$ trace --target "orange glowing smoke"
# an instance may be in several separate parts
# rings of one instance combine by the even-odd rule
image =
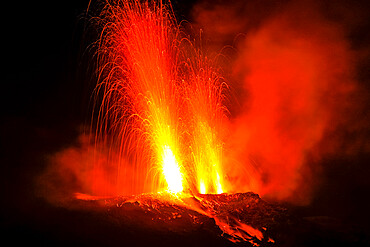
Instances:
[[[303,204],[308,203],[313,190],[320,180],[320,159],[336,150],[336,146],[343,141],[337,137],[350,118],[350,110],[355,102],[353,95],[357,86],[353,76],[353,53],[341,25],[323,15],[321,1],[297,1],[279,2],[265,6],[263,2],[257,1],[212,2],[205,0],[195,6],[194,18],[199,26],[205,30],[203,36],[212,41],[211,45],[219,49],[226,44],[234,41],[237,54],[230,54],[236,58],[229,66],[234,82],[232,86],[237,89],[236,96],[240,106],[233,109],[232,130],[227,146],[227,162],[224,166],[224,171],[232,185],[228,192],[239,192],[252,191],[269,198]]]
[[[220,135],[225,108],[222,103],[223,97],[223,83],[206,58],[202,55],[186,40],[181,41],[180,30],[167,5],[135,1],[118,1],[113,4],[107,4],[102,13],[103,26],[102,37],[99,43],[99,52],[101,60],[101,82],[97,87],[97,93],[101,95],[102,101],[98,116],[98,142],[106,143],[114,152],[125,159],[125,163],[119,162],[117,172],[119,177],[124,180],[130,177],[144,185],[141,192],[152,192],[164,190],[177,193],[185,190],[204,193],[222,193],[222,154],[223,144]],[[191,52],[198,54],[195,61],[189,56]],[[124,181],[118,181],[116,186],[126,186]],[[127,170],[126,165],[134,168]],[[180,48],[186,46],[188,50]]]

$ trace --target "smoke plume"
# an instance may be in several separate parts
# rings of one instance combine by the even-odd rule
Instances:
[[[48,165],[47,169],[38,177],[37,186],[40,195],[52,203],[67,203],[70,199],[74,198],[75,193],[80,193],[88,195],[101,196],[126,195],[145,192],[143,187],[144,181],[140,180],[140,185],[134,178],[137,171],[125,158],[119,155],[106,143],[96,142],[93,134],[80,134],[74,144],[47,157]]]
[[[343,140],[336,134],[348,125],[351,118],[350,111],[354,109],[354,99],[358,87],[354,75],[355,56],[346,37],[344,24],[329,19],[322,12],[322,6],[311,1],[280,2],[273,4],[240,1],[214,4],[205,1],[195,6],[193,16],[197,26],[204,29],[204,37],[217,50],[228,43],[233,44],[235,52],[228,56],[233,60],[231,69],[225,68],[232,76],[230,82],[232,88],[243,91],[235,93],[235,105],[231,105],[233,134],[226,142],[229,154],[226,166],[226,173],[230,182],[230,191],[241,192],[250,190],[258,193],[266,198],[288,201],[303,205],[309,202],[313,191],[319,183],[321,169],[319,162],[322,157],[339,151],[339,145]]]

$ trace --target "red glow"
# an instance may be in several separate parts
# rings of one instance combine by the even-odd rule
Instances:
[[[223,182],[222,164],[223,142],[222,136],[225,107],[223,105],[224,84],[210,61],[187,40],[180,37],[180,30],[167,6],[145,2],[142,4],[137,1],[128,1],[106,6],[102,14],[104,27],[99,48],[101,59],[101,82],[97,87],[97,93],[102,95],[102,105],[99,112],[97,133],[98,142],[108,146],[117,157],[127,158],[128,164],[118,161],[118,175],[140,184],[139,192],[156,192],[164,190],[177,193],[184,190],[196,193],[223,193]],[[117,181],[117,186],[127,186],[125,181]],[[135,169],[125,170],[127,165]]]
[[[309,8],[293,6],[264,24],[258,31],[250,33],[240,45],[241,52],[238,59],[235,63],[234,72],[238,77],[249,97],[241,99],[244,104],[240,114],[236,117],[233,123],[235,130],[231,146],[235,156],[231,155],[238,164],[228,171],[232,177],[237,191],[253,190],[263,196],[267,196],[280,200],[290,200],[303,205],[309,201],[312,187],[319,177],[309,162],[313,162],[334,145],[327,142],[325,148],[317,149],[318,145],[323,141],[326,133],[332,130],[347,117],[343,113],[346,108],[348,97],[355,88],[351,68],[351,55],[348,45],[338,27],[327,21],[316,13],[310,13]],[[300,18],[301,8],[311,19]],[[249,177],[247,181],[241,178]]]

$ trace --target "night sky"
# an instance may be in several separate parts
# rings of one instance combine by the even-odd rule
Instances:
[[[2,49],[2,63],[0,129],[0,171],[1,205],[0,224],[5,228],[25,232],[32,227],[36,211],[49,208],[42,198],[38,197],[34,187],[35,180],[47,166],[47,157],[52,154],[75,143],[82,127],[89,123],[91,115],[91,105],[90,96],[96,80],[94,73],[96,66],[93,60],[94,51],[89,45],[96,39],[96,35],[89,25],[88,18],[93,12],[86,16],[86,9],[90,3],[86,1],[10,1],[2,5],[1,25]],[[323,169],[320,178],[320,183],[311,206],[296,209],[299,214],[308,215],[326,215],[338,218],[364,226],[368,225],[370,202],[369,196],[370,192],[370,157],[369,148],[354,155],[343,157],[339,159],[332,158],[321,161]],[[353,47],[359,47],[366,52],[357,67],[357,75],[364,91],[363,108],[357,115],[357,119],[369,127],[370,122],[368,109],[369,103],[370,74],[369,69],[370,17],[366,16],[353,30],[350,37]],[[192,2],[173,1],[175,13],[182,18],[191,18],[190,11]],[[366,138],[368,147],[369,128],[348,132],[348,142],[355,141],[357,137]],[[369,9],[365,1],[355,1],[356,8]]]
[[[2,85],[0,133],[1,151],[1,177],[2,211],[1,216],[2,228],[9,229],[27,229],[32,228],[31,215],[40,208],[39,201],[34,188],[36,178],[47,166],[47,156],[73,143],[81,126],[88,118],[87,107],[89,98],[83,93],[90,83],[87,72],[88,64],[83,61],[86,49],[83,45],[85,24],[83,17],[89,1],[63,1],[59,3],[46,1],[35,2],[23,1],[17,2],[9,2],[2,6],[2,42],[3,46],[2,57],[4,62],[2,68]]]

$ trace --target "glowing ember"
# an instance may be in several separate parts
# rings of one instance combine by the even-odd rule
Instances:
[[[97,93],[102,95],[102,102],[98,118],[98,131],[99,141],[109,144],[112,153],[117,153],[121,159],[125,158],[126,163],[119,164],[119,179],[133,178],[135,184],[143,184],[140,188],[129,192],[156,192],[166,190],[177,193],[185,190],[194,193],[224,193],[222,174],[222,133],[225,108],[222,103],[225,84],[206,58],[187,40],[180,36],[180,29],[170,11],[162,4],[134,1],[119,1],[115,4],[108,4],[102,13],[103,27],[99,50],[102,62],[100,75],[103,80],[97,87]]]

